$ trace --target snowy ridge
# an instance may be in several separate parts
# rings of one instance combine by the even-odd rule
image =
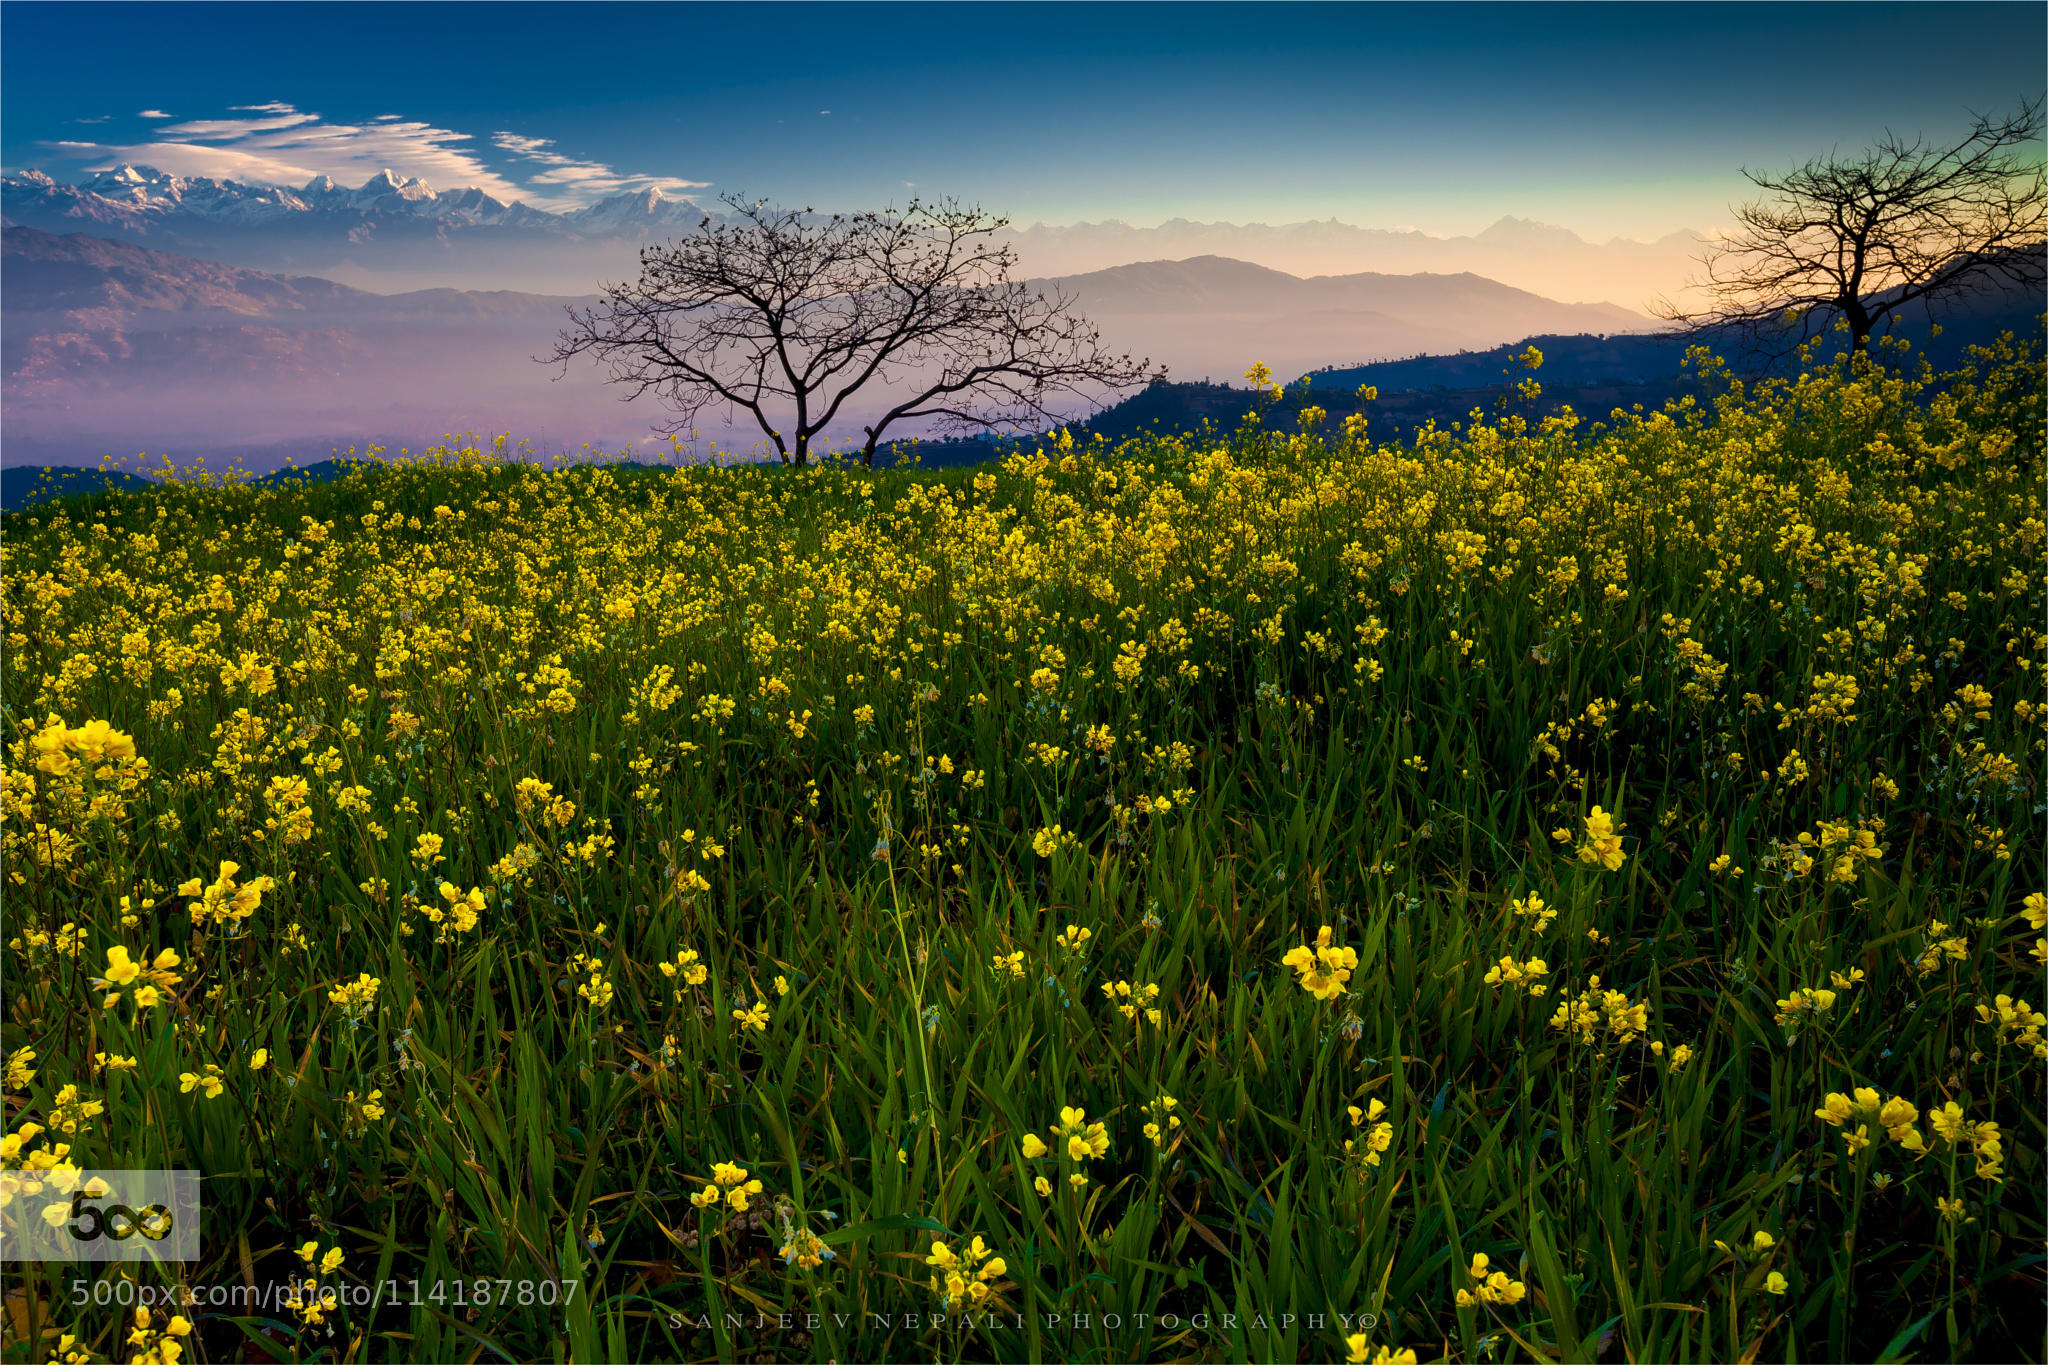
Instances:
[[[652,188],[619,193],[582,209],[558,214],[498,199],[474,186],[441,193],[417,177],[405,178],[386,168],[353,190],[322,174],[296,190],[200,176],[174,176],[154,167],[123,164],[70,186],[36,169],[0,178],[0,202],[10,220],[48,226],[67,221],[73,228],[90,224],[147,234],[154,227],[281,224],[298,225],[318,217],[413,220],[459,226],[512,227],[580,236],[634,235],[649,229],[680,226],[702,220],[703,208]]]

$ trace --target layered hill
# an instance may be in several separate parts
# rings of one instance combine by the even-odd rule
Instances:
[[[1648,330],[1655,325],[1648,317],[1611,304],[1564,304],[1469,273],[1397,275],[1370,273],[1303,278],[1243,261],[1207,255],[1187,260],[1146,262],[1057,279],[1109,339],[1166,365],[1175,377],[1234,379],[1256,361],[1285,376],[1347,360],[1361,361],[1424,352],[1442,353],[1501,344],[1539,331],[1613,333]]]
[[[321,451],[374,434],[423,440],[461,430],[542,430],[611,445],[643,438],[665,413],[646,399],[627,408],[590,367],[573,368],[560,381],[534,358],[548,351],[577,296],[443,289],[377,294],[315,276],[258,271],[109,239],[15,227],[5,230],[0,276],[6,435],[45,461],[94,463],[104,454],[208,444],[231,448],[310,438]],[[1242,262],[1207,256],[1180,262],[1149,262],[1039,282],[1072,295],[1111,344],[1163,363],[1176,375],[1235,377],[1260,360],[1284,375],[1329,362],[1497,345],[1535,331],[1620,331],[1649,321],[1610,305],[1565,305],[1473,275],[1355,275],[1305,279]],[[747,430],[718,434],[726,446],[752,444]],[[866,412],[851,403],[848,436]]]
[[[1609,300],[1637,310],[1681,289],[1707,242],[1697,233],[1682,230],[1648,242],[1619,238],[1594,243],[1565,228],[1509,216],[1472,235],[1435,236],[1411,229],[1370,228],[1329,220],[1270,225],[1172,220],[1148,228],[1115,221],[1055,225],[1039,223],[1019,230],[1012,237],[1029,271],[1042,274],[1078,274],[1128,261],[1216,255],[1257,264],[1306,278],[1368,271],[1386,274],[1474,274],[1556,299],[1576,301]]]
[[[4,422],[11,464],[24,457],[56,463],[96,463],[101,455],[176,448],[234,448],[302,438],[321,451],[370,435],[408,434],[416,439],[471,427],[581,430],[604,440],[645,425],[622,421],[615,397],[593,373],[572,371],[559,385],[534,358],[547,350],[572,300],[542,295],[438,289],[383,296],[314,277],[273,274],[74,233],[61,236],[13,226],[0,241],[0,367],[5,379]]]

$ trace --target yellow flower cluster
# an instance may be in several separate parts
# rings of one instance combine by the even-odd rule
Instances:
[[[1999,992],[1989,1004],[1980,1001],[1975,1008],[1980,1021],[1994,1026],[1999,1042],[2027,1051],[2038,1061],[2048,1060],[2048,1042],[2044,1042],[2043,1029],[2048,1026],[2048,1017],[2022,1000],[2016,1000],[2009,994]]]
[[[1469,1288],[1459,1288],[1455,1300],[1461,1309],[1479,1305],[1510,1306],[1519,1303],[1526,1297],[1528,1287],[1521,1281],[1513,1279],[1505,1272],[1491,1269],[1490,1257],[1485,1253],[1474,1253],[1467,1274],[1473,1285]]]
[[[439,884],[439,895],[443,905],[425,902],[420,907],[421,914],[441,929],[440,940],[445,941],[453,934],[467,933],[475,929],[486,906],[485,892],[475,886],[464,892],[451,883],[444,881]]]
[[[1837,998],[1837,991],[1823,988],[1794,990],[1789,996],[1778,1000],[1773,1020],[1779,1027],[1790,1028],[1804,1020],[1829,1013],[1833,1008]]]
[[[75,761],[94,769],[112,761],[137,758],[136,747],[132,735],[113,729],[106,720],[94,719],[77,728],[67,728],[59,716],[51,715],[31,742],[37,770],[57,776],[69,774]]]
[[[163,1002],[164,994],[181,982],[182,976],[172,970],[181,964],[180,955],[173,949],[162,949],[146,966],[133,960],[128,949],[120,944],[107,949],[107,962],[104,975],[92,979],[93,989],[103,993],[102,1007],[112,1009],[119,1003],[121,991],[131,989],[129,997],[136,1012],[149,1009]]]
[[[224,1092],[223,1069],[215,1063],[205,1063],[203,1072],[197,1073],[189,1071],[183,1072],[179,1077],[181,1093],[190,1093],[196,1089],[207,1099],[217,1098]]]
[[[746,1168],[731,1162],[719,1162],[714,1165],[712,1181],[691,1197],[692,1205],[700,1209],[711,1209],[723,1205],[735,1212],[744,1212],[748,1207],[750,1197],[763,1192],[763,1183],[757,1178],[750,1178]]]
[[[656,965],[664,977],[677,984],[673,992],[673,1002],[680,1004],[685,1000],[685,990],[701,986],[708,980],[709,972],[696,950],[691,948],[681,948],[673,960],[660,960]]]
[[[229,860],[219,863],[217,878],[210,884],[204,884],[200,878],[191,878],[178,888],[178,896],[192,898],[186,907],[196,926],[238,926],[252,916],[261,903],[262,897],[275,883],[267,876],[259,876],[238,886],[236,880],[242,865]]]
[[[1619,831],[1624,827],[1598,805],[1594,805],[1584,819],[1584,834],[1576,854],[1581,862],[1598,865],[1609,871],[1619,870],[1626,858]]]
[[[1289,950],[1282,958],[1282,964],[1296,972],[1299,986],[1319,1001],[1329,1001],[1342,994],[1358,962],[1356,951],[1348,947],[1333,947],[1333,928],[1325,924],[1319,928],[1314,945],[1299,945]]]
[[[1565,992],[1549,1022],[1549,1028],[1566,1032],[1582,1044],[1592,1045],[1600,1036],[1613,1045],[1626,1045],[1639,1039],[1647,1032],[1649,1007],[1646,1000],[1630,1001],[1625,992],[1602,988],[1600,976],[1589,977],[1587,988],[1576,994]]]
[[[1362,1148],[1355,1146],[1355,1139],[1347,1139],[1343,1147],[1347,1157],[1356,1157],[1364,1166],[1379,1167],[1385,1153],[1391,1148],[1394,1132],[1392,1123],[1384,1118],[1387,1108],[1383,1101],[1372,1097],[1363,1108],[1357,1105],[1346,1106],[1351,1127],[1366,1129]]]
[[[994,1255],[980,1235],[975,1235],[967,1245],[956,1252],[939,1239],[933,1240],[924,1264],[932,1268],[930,1290],[947,1312],[962,1307],[972,1310],[984,1308],[995,1297],[996,1285],[1007,1273],[1007,1264],[1002,1257]]]
[[[1510,900],[1510,909],[1516,919],[1528,919],[1533,921],[1530,927],[1539,936],[1544,934],[1557,917],[1557,911],[1554,907],[1547,905],[1541,897],[1532,893],[1526,897]]]
[[[602,958],[579,952],[571,956],[568,965],[568,973],[576,982],[576,994],[594,1011],[604,1010],[612,1003],[615,991]]]
[[[127,1338],[130,1365],[176,1365],[184,1356],[184,1339],[194,1331],[191,1321],[179,1314],[172,1314],[161,1328],[155,1326],[151,1311],[137,1306]]]
[[[1035,1133],[1027,1132],[1021,1140],[1021,1152],[1026,1159],[1035,1160],[1057,1151],[1072,1168],[1068,1176],[1069,1183],[1076,1191],[1088,1184],[1088,1178],[1080,1167],[1083,1162],[1101,1159],[1107,1155],[1110,1146],[1105,1123],[1098,1121],[1089,1121],[1083,1108],[1063,1105],[1058,1123],[1043,1140]],[[1041,1175],[1035,1180],[1041,1196],[1049,1192],[1051,1183]]]
[[[1156,1147],[1163,1146],[1174,1131],[1182,1128],[1182,1120],[1176,1111],[1180,1103],[1173,1095],[1162,1093],[1144,1106],[1146,1120],[1142,1130],[1144,1136]]]
[[[1533,998],[1546,994],[1547,987],[1542,980],[1549,970],[1546,962],[1540,958],[1530,958],[1522,963],[1505,954],[1482,978],[1485,984],[1499,988],[1504,986],[1523,991]]]
[[[1141,1017],[1155,1027],[1163,1023],[1163,1011],[1155,1005],[1160,995],[1160,987],[1155,983],[1136,983],[1129,981],[1119,981],[1112,983],[1104,983],[1101,988],[1104,995],[1125,1019],[1135,1022]]]
[[[374,1008],[382,981],[365,973],[359,973],[354,982],[343,982],[329,991],[328,1000],[340,1008],[345,1018],[353,1024],[362,1022]]]
[[[1871,1142],[1869,1126],[1873,1120],[1893,1143],[1917,1160],[1926,1157],[1932,1150],[1918,1126],[1921,1115],[1909,1100],[1899,1096],[1883,1098],[1877,1089],[1858,1086],[1851,1094],[1829,1092],[1814,1116],[1841,1131],[1850,1154],[1862,1152]],[[1968,1146],[1974,1157],[1976,1177],[1995,1182],[2002,1179],[2004,1154],[2001,1126],[1991,1121],[1970,1122],[1961,1106],[1952,1100],[1926,1112],[1927,1123],[1937,1139],[1954,1147]]]
[[[786,1266],[801,1269],[812,1269],[820,1267],[828,1260],[836,1259],[837,1254],[823,1239],[806,1227],[794,1224],[786,1213],[782,1219],[783,1240],[778,1252],[783,1258]]]

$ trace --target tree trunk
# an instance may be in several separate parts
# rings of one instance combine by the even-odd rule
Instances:
[[[1858,298],[1852,297],[1844,301],[1842,308],[1851,328],[1853,351],[1867,358],[1871,339],[1872,322],[1871,317]]]

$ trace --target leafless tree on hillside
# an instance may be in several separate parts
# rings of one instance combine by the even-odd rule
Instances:
[[[1855,350],[1867,353],[1872,335],[1910,305],[1935,308],[1977,288],[2038,286],[2043,280],[2044,211],[2048,211],[2042,161],[2042,101],[2035,98],[2004,118],[1976,115],[1968,135],[1950,146],[1933,146],[1887,133],[1877,145],[1856,156],[1829,155],[1776,175],[1745,169],[1744,175],[1767,195],[1736,210],[1737,230],[1701,258],[1707,275],[1690,283],[1710,302],[1700,311],[1685,311],[1665,300],[1658,315],[1696,329],[1729,328],[1767,352],[1787,352],[1839,318],[1847,321]]]
[[[1148,381],[1147,362],[1111,353],[1065,294],[1011,279],[1016,253],[992,238],[1008,221],[949,201],[844,216],[772,207],[728,194],[731,219],[705,218],[695,235],[641,251],[639,280],[606,287],[596,306],[570,310],[571,324],[546,360],[565,365],[574,356],[591,354],[632,397],[653,392],[676,414],[664,430],[688,430],[707,409],[751,416],[786,464],[806,465],[815,442],[855,394],[874,383],[888,405],[865,431],[864,465],[891,426],[924,421],[941,430],[1035,430],[1068,419],[1068,408]]]

